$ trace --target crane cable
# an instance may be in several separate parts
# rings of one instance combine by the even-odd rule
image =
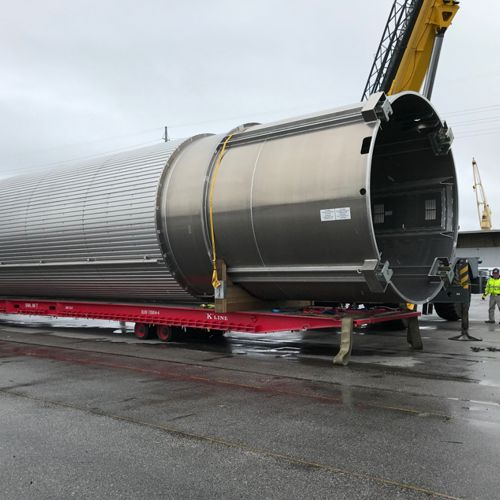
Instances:
[[[212,285],[215,290],[222,285],[218,278],[217,267],[216,246],[213,217],[213,196],[216,178],[224,155],[226,151],[227,144],[234,134],[234,131],[224,140],[215,165],[210,184],[208,204],[209,202],[209,221],[211,241],[212,251],[212,264],[213,268],[212,277]]]

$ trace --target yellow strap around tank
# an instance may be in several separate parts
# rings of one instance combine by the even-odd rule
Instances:
[[[218,288],[222,285],[218,278],[217,267],[216,246],[213,217],[213,196],[216,179],[223,157],[226,151],[227,144],[234,134],[233,131],[224,141],[218,156],[212,176],[210,183],[209,194],[209,221],[212,252],[212,263],[213,267],[212,280],[212,285],[214,288]]]

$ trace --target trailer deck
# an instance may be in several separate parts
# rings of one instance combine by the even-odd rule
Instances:
[[[419,312],[385,307],[377,307],[370,309],[311,307],[303,309],[276,309],[269,311],[253,311],[217,313],[205,305],[187,307],[170,305],[126,304],[103,302],[43,300],[35,299],[0,299],[0,313],[112,320],[126,322],[134,322],[136,326],[135,333],[138,338],[147,338],[152,330],[156,329],[159,339],[168,340],[171,336],[159,328],[162,326],[189,329],[194,332],[198,329],[220,332],[233,331],[252,333],[269,333],[281,331],[301,331],[326,328],[341,328],[342,334],[341,347],[333,362],[344,365],[348,363],[352,346],[352,335],[354,327],[392,321],[407,320],[407,340],[414,349],[423,349],[418,326]]]

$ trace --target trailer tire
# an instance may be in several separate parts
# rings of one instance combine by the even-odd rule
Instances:
[[[209,341],[217,343],[218,342],[224,342],[225,340],[225,336],[224,338],[225,331],[223,330],[210,330],[209,333]]]
[[[134,328],[134,334],[138,339],[143,340],[148,339],[151,337],[152,333],[152,329],[149,325],[142,323],[135,323]]]
[[[437,315],[443,319],[450,321],[457,321],[461,320],[462,316],[462,304],[450,302],[451,303],[434,303],[434,308]],[[469,307],[471,300],[471,287],[468,290],[468,301]]]
[[[398,319],[376,323],[368,325],[368,329],[372,331],[399,331],[406,330],[408,326],[408,319],[404,318],[405,319]],[[387,307],[396,309],[396,308],[400,309],[403,306],[400,304],[387,304]]]
[[[159,340],[163,341],[164,342],[170,342],[172,341],[174,336],[174,332],[172,327],[168,325],[158,325],[156,328],[156,334]]]
[[[459,321],[461,318],[461,303],[434,303],[434,308],[437,315],[443,319],[449,321]]]

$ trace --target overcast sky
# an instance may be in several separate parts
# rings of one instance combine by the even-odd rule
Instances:
[[[358,0],[354,2],[335,0],[208,0],[70,0],[0,0],[2,13],[0,17],[0,177],[47,168],[48,165],[160,142],[166,124],[173,139],[204,132],[223,132],[245,121],[265,122],[352,103],[359,100],[393,0]],[[461,229],[479,229],[472,180],[471,158],[477,159],[493,213],[493,225],[500,229],[500,184],[498,150],[500,143],[500,64],[498,54],[500,19],[496,14],[499,0],[463,0],[453,26],[447,31],[432,102],[455,131],[454,154],[459,176]]]

